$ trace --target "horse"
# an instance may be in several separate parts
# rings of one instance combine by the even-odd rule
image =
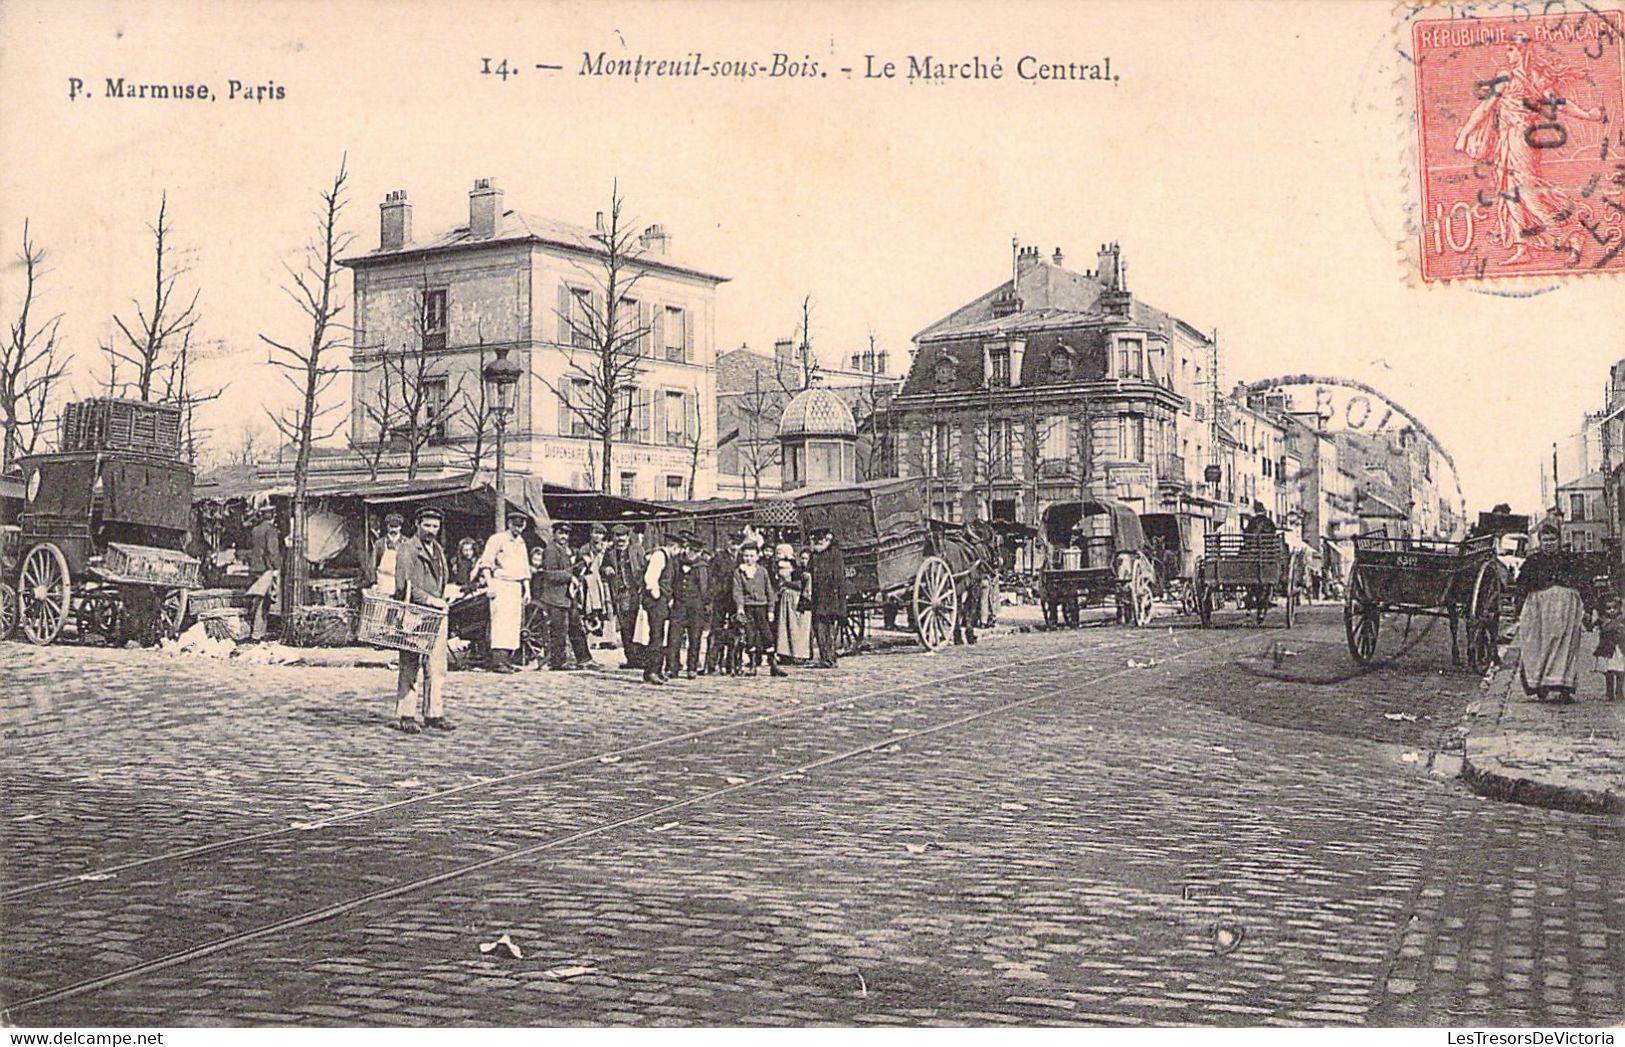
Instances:
[[[991,625],[992,617],[989,596],[996,588],[998,573],[997,535],[986,521],[975,520],[958,530],[941,535],[938,551],[954,576],[958,593],[958,604],[953,643],[976,643],[975,627]]]

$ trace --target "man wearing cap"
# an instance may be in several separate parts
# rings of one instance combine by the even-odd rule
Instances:
[[[569,523],[555,520],[552,530],[552,540],[545,548],[541,567],[542,591],[537,597],[542,604],[545,617],[546,645],[550,670],[559,671],[571,668],[566,658],[569,641],[569,623],[572,604],[571,591],[574,557],[569,545]]]
[[[834,544],[832,530],[825,528],[811,532],[812,553],[810,565],[813,630],[817,653],[816,666],[823,668],[834,668],[838,663],[840,626],[847,614],[847,586],[843,554]]]
[[[513,509],[506,515],[507,531],[491,535],[478,562],[478,571],[487,581],[490,622],[490,646],[492,650],[492,670],[501,673],[516,672],[512,662],[513,652],[519,648],[523,609],[529,597],[530,572],[527,545],[523,536],[529,522],[528,515]]]
[[[643,574],[641,606],[647,634],[647,652],[643,664],[643,679],[645,683],[665,684],[669,679],[665,671],[666,635],[678,573],[678,557],[681,544],[674,534],[667,532],[660,544],[650,555]]]
[[[395,591],[396,567],[399,547],[404,541],[404,518],[399,512],[389,512],[385,518],[385,533],[375,546],[372,567],[375,587],[382,593],[390,594]]]
[[[277,526],[275,509],[267,505],[261,512],[259,520],[251,531],[248,567],[257,578],[247,591],[248,595],[259,597],[252,609],[251,639],[262,639],[267,633],[270,611],[280,591],[279,585],[284,543]]]
[[[616,618],[626,668],[638,668],[641,662],[634,638],[640,599],[643,573],[647,565],[641,550],[632,544],[630,528],[623,524],[615,524],[612,533],[612,544],[606,551],[600,569],[609,589],[611,606]]]
[[[401,651],[399,663],[396,711],[401,732],[416,735],[424,727],[445,731],[456,729],[444,716],[444,692],[447,670],[448,629],[444,617],[429,654]],[[440,509],[425,505],[416,513],[417,529],[413,537],[403,540],[396,551],[394,598],[419,605],[445,608],[444,588],[449,574],[447,560],[439,539],[442,516]],[[422,728],[417,719],[420,711],[423,717]]]
[[[707,623],[710,586],[709,566],[703,558],[704,544],[691,531],[679,534],[684,551],[678,563],[672,594],[672,605],[668,641],[665,654],[667,676],[675,676],[684,668],[681,658],[685,645],[687,650],[686,678],[694,679],[700,667],[699,657],[703,633]]]

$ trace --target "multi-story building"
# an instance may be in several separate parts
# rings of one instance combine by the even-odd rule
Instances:
[[[1560,540],[1564,548],[1579,551],[1605,550],[1610,533],[1604,474],[1599,470],[1559,486],[1556,490],[1556,503],[1561,512],[1559,518]]]
[[[1286,467],[1283,473],[1290,500],[1295,500],[1300,514],[1299,531],[1308,545],[1322,554],[1326,570],[1340,575],[1345,573],[1351,561],[1353,536],[1361,531],[1354,495],[1354,477],[1339,463],[1339,445],[1333,435],[1322,428],[1322,419],[1315,412],[1282,412],[1275,415],[1283,426]]]
[[[717,412],[717,492],[724,496],[752,498],[782,490],[779,422],[787,402],[802,389],[811,369],[813,383],[838,395],[852,412],[858,429],[855,468],[860,481],[893,474],[894,465],[888,431],[880,424],[886,406],[903,379],[888,372],[889,353],[871,348],[849,356],[853,367],[804,366],[795,342],[780,338],[771,357],[752,351],[746,346],[718,354],[716,366]]]
[[[1215,337],[1138,299],[1128,288],[1120,248],[1114,243],[1099,248],[1096,269],[1081,273],[1066,269],[1061,251],[1044,259],[1034,247],[1015,247],[1011,278],[918,332],[909,373],[889,408],[887,422],[896,439],[898,473],[927,479],[933,515],[952,520],[982,516],[1033,525],[1049,503],[1110,495],[1146,511],[1186,515],[1196,549],[1215,522],[1216,508],[1203,474],[1215,462],[1215,406],[1219,352]]]
[[[1225,452],[1224,474],[1221,480],[1221,499],[1232,516],[1253,514],[1255,505],[1263,505],[1266,515],[1277,521],[1285,521],[1285,485],[1282,481],[1286,440],[1285,423],[1278,414],[1258,404],[1255,397],[1250,405],[1245,386],[1237,386],[1231,397],[1220,402],[1220,433]]]
[[[380,244],[375,250],[342,260],[354,275],[352,443],[364,447],[399,439],[399,432],[380,432],[390,354],[429,357],[424,367],[410,370],[427,388],[423,409],[434,430],[419,454],[421,475],[470,470],[478,411],[437,409],[455,399],[478,403],[483,363],[502,348],[523,367],[507,429],[508,469],[578,488],[600,487],[602,442],[571,404],[595,394],[588,373],[597,360],[589,330],[602,319],[606,251],[601,228],[581,227],[506,208],[503,191],[484,178],[470,191],[467,223],[425,237],[414,236],[411,205],[404,190],[390,193],[381,205]],[[716,290],[726,278],[678,259],[663,225],[650,225],[636,237],[635,256],[620,275],[638,279],[621,297],[617,325],[638,335],[639,373],[616,392],[618,431],[612,433],[610,493],[648,499],[709,497],[715,490],[716,460],[714,341]],[[386,468],[401,468],[401,454],[389,454]],[[341,467],[359,468],[353,455]]]

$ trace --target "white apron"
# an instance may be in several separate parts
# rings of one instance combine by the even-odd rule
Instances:
[[[523,609],[522,582],[492,578],[489,583],[490,615],[490,645],[493,649],[506,650],[518,650],[520,643],[521,622]]]
[[[380,557],[377,570],[377,580],[374,587],[388,597],[393,597],[395,593],[395,578],[397,559],[397,548],[385,548]]]

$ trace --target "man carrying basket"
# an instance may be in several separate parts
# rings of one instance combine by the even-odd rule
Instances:
[[[429,653],[422,655],[404,650],[400,653],[397,689],[397,712],[401,732],[415,735],[422,730],[416,717],[422,712],[423,726],[444,731],[456,729],[444,716],[444,689],[447,676],[448,644],[447,621],[443,618]],[[401,543],[397,551],[394,598],[423,606],[445,608],[444,588],[448,577],[448,564],[439,536],[442,520],[441,510],[425,505],[416,512],[416,534]],[[419,692],[420,674],[423,688]]]

